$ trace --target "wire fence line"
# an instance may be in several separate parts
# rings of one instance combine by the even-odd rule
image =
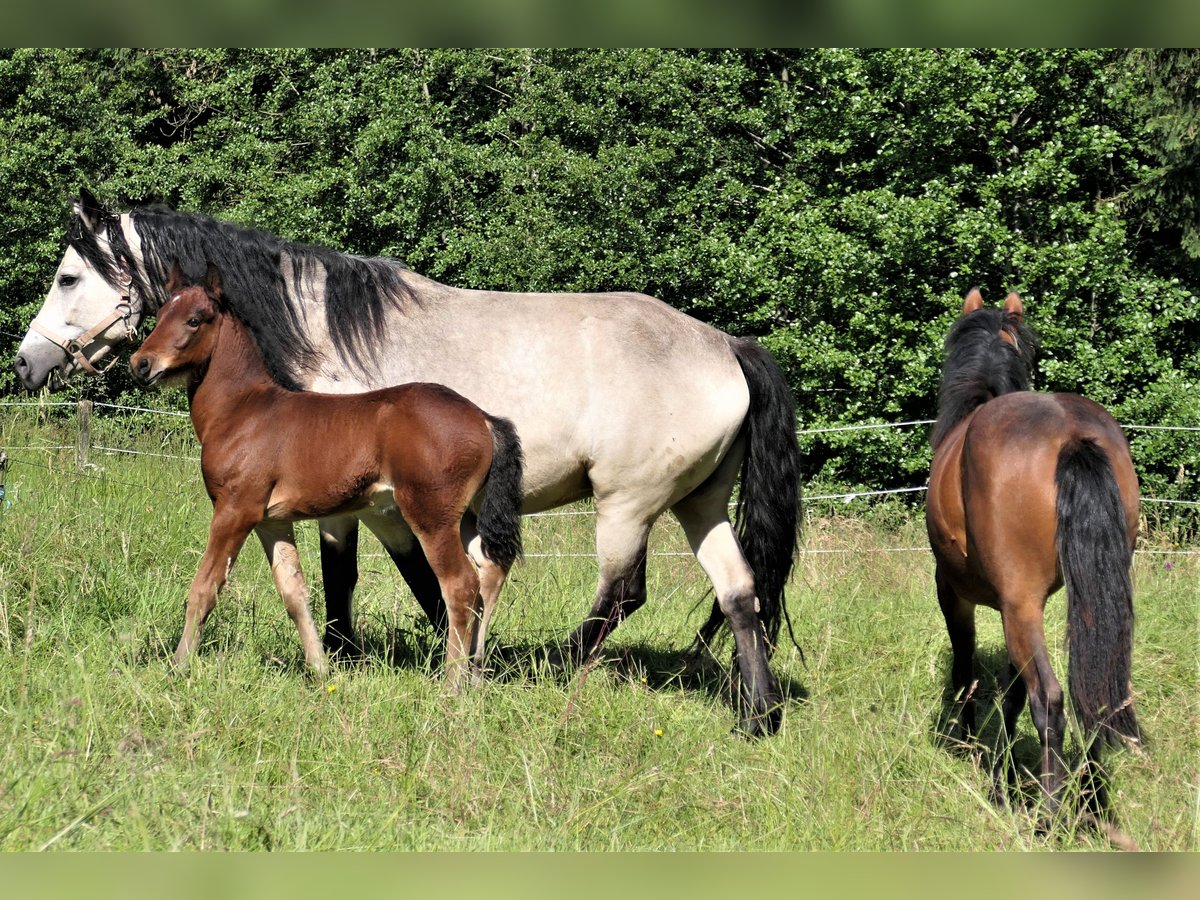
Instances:
[[[134,488],[166,496],[195,497],[195,492],[165,490],[85,471],[69,471],[60,467],[9,457],[6,461],[8,465],[21,465],[39,468],[57,474],[74,478],[83,478],[104,483]],[[808,556],[884,553],[930,553],[929,546],[918,546],[875,548],[813,548],[801,546],[797,548],[797,554]],[[1200,549],[1181,549],[1137,548],[1134,553],[1139,555],[1192,557],[1200,555]],[[595,558],[596,553],[578,552],[526,552],[523,557],[530,559]],[[573,510],[569,511],[551,511],[528,514],[524,518],[533,518],[572,515],[594,515],[594,510]],[[657,558],[686,558],[695,555],[689,551],[651,551],[646,555]],[[365,558],[384,558],[386,554],[366,553]],[[1200,505],[1191,501],[1159,501],[1185,503],[1193,506]],[[842,496],[826,494],[826,498]],[[185,459],[181,457],[167,456],[172,459]],[[849,496],[863,496],[860,492]],[[76,449],[71,446],[58,449]],[[1155,498],[1142,498],[1144,502]],[[923,487],[909,490],[924,490]],[[160,454],[146,454],[156,456]]]
[[[909,427],[933,424],[936,420],[930,419],[892,422],[866,423],[796,429],[797,436]],[[95,400],[94,407],[117,410],[187,418],[190,414],[184,411],[109,403]],[[77,407],[77,401],[42,401],[0,401],[0,407],[22,407],[31,408],[54,407]],[[1132,424],[1121,424],[1122,429],[1189,432],[1200,432],[1200,426]]]
[[[42,445],[10,446],[2,449],[22,451],[61,451],[78,449],[82,469],[92,467],[86,463],[88,452],[92,450],[107,453],[195,462],[201,458],[195,456],[163,453],[92,444],[84,427],[79,448],[68,445]],[[79,407],[81,420],[90,413],[91,406],[116,410],[186,418],[189,414],[181,411],[89,401],[7,401],[0,401],[0,407],[42,408],[47,407]],[[927,486],[920,486],[806,495],[804,499],[810,501],[840,501],[847,504],[858,499],[926,492]],[[866,423],[798,430],[797,435],[810,435],[930,425],[934,420],[909,420],[895,423]],[[528,514],[526,518],[587,516],[596,514],[593,509],[576,510],[551,510]],[[94,473],[80,472],[86,477],[137,488],[153,493],[180,494],[178,492],[112,479]],[[1200,427],[1185,426],[1132,424],[1121,426],[1128,429],[1191,432],[1200,432]],[[1195,508],[1200,506],[1200,501],[1149,497],[1142,497],[1142,502]],[[23,464],[22,460],[10,459],[10,463]],[[49,466],[26,462],[49,470]]]

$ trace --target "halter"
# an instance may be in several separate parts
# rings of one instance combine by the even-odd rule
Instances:
[[[117,285],[121,292],[120,299],[113,310],[99,322],[75,338],[66,338],[33,320],[30,324],[30,330],[35,331],[67,353],[80,368],[93,375],[102,376],[118,362],[118,357],[114,356],[107,366],[98,369],[84,351],[103,333],[119,320],[124,322],[126,340],[132,341],[136,336],[136,328],[130,325],[133,309],[131,299],[133,291],[131,274],[122,265]],[[107,348],[103,348],[95,357],[99,359]]]

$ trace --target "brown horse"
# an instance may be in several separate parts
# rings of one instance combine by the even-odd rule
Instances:
[[[202,284],[186,286],[178,266],[173,267],[166,286],[171,299],[160,309],[156,327],[131,360],[133,375],[144,385],[186,379],[193,425],[202,447],[202,472],[214,509],[208,544],[188,597],[184,630],[173,663],[184,669],[244,540],[255,530],[263,544],[278,589],[299,632],[308,666],[323,674],[327,662],[313,620],[294,542],[293,523],[297,520],[348,516],[403,521],[390,529],[376,522],[378,534],[415,536],[435,573],[449,614],[445,677],[450,688],[458,687],[470,656],[481,665],[488,622],[509,567],[520,554],[522,452],[514,427],[507,420],[490,416],[466,399],[442,385],[416,383],[360,394],[331,395],[286,390],[273,380],[248,329],[226,306],[217,269],[211,265]],[[479,567],[477,573],[463,545],[469,545]],[[391,553],[408,551],[409,547],[387,546]]]
[[[962,720],[967,739],[974,735],[973,668],[976,604],[1000,611],[1010,662],[993,774],[998,799],[1004,799],[1015,781],[1008,748],[1027,697],[1042,746],[1040,779],[1050,813],[1060,806],[1066,774],[1062,754],[1065,725],[1062,690],[1050,664],[1042,625],[1046,598],[1065,583],[1068,609],[1069,687],[1073,706],[1085,733],[1089,763],[1084,793],[1092,813],[1109,812],[1099,756],[1103,744],[1140,740],[1130,688],[1133,613],[1130,568],[1139,515],[1139,487],[1123,430],[1101,406],[1076,394],[1030,392],[1030,374],[1039,339],[1026,324],[1020,296],[1010,293],[1002,309],[985,307],[978,289],[966,296],[961,317],[948,335],[937,419],[931,435],[934,453],[927,500],[927,527],[936,562],[936,589],[953,650],[952,683],[963,704]]]

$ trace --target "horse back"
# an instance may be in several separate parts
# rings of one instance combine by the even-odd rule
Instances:
[[[996,590],[1047,595],[1062,585],[1056,549],[1057,509],[1056,471],[1062,449],[1073,442],[1088,441],[1100,448],[1111,463],[1132,527],[1136,528],[1138,488],[1125,436],[1111,415],[1098,404],[1078,394],[1015,392],[988,401],[957,426],[940,446],[932,468],[926,519],[935,555],[963,593],[982,603],[996,605]]]
[[[411,383],[364,394],[364,403],[374,403],[378,409],[374,430],[379,449],[382,477],[396,489],[397,500],[412,510],[434,498],[455,494],[454,505],[467,505],[486,480],[492,459],[493,447],[492,432],[485,413],[474,403],[448,387],[431,383]]]

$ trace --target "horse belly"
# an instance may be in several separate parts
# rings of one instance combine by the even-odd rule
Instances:
[[[378,483],[373,478],[364,485],[361,479],[341,483],[329,481],[317,488],[300,486],[293,483],[276,485],[271,492],[267,508],[268,518],[291,521],[332,518],[346,515],[354,515],[366,509],[378,508],[382,511],[390,505],[394,509],[395,505],[390,485]]]

